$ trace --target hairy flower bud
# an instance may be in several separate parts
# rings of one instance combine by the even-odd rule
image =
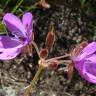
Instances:
[[[39,5],[46,9],[50,8],[50,4],[49,4],[44,0],[40,0],[39,4],[37,5]]]
[[[46,58],[48,55],[48,49],[44,48],[46,49],[41,49],[40,52],[40,57],[42,58]]]
[[[67,71],[68,80],[71,80],[72,79],[73,71],[74,66],[72,62],[68,64],[67,67],[68,73]]]
[[[48,49],[52,47],[54,43],[55,39],[55,34],[53,32],[49,32],[47,35],[45,43],[46,48],[48,48]]]
[[[52,59],[54,60],[50,60],[47,65],[48,65],[48,67],[49,69],[56,70],[59,64],[58,60]]]

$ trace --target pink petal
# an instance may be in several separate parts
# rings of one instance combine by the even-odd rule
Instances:
[[[83,60],[87,55],[87,53],[82,53],[84,54],[81,54],[76,57],[72,57],[71,59],[75,62],[77,62]]]
[[[16,39],[8,37],[9,36],[0,36],[0,59],[2,60],[6,60],[15,58],[21,51],[22,47],[24,46],[23,43]]]
[[[29,38],[31,38],[29,36],[32,36],[33,24],[32,20],[33,18],[31,13],[29,12],[28,12],[24,14],[22,18],[22,22],[28,33],[27,33]]]
[[[92,83],[96,83],[96,54],[91,54],[93,55],[90,55],[82,60],[80,61],[75,62],[75,67],[78,71],[81,76],[82,77],[86,80]]]
[[[84,79],[92,83],[96,84],[96,74],[95,76],[87,72],[84,74],[83,73],[83,77],[86,78]]]
[[[96,42],[91,42],[93,43],[88,44],[81,52],[77,57],[73,57],[72,60],[75,61],[80,61],[86,57],[87,56],[94,53],[95,51],[96,53]]]
[[[20,37],[26,37],[26,31],[24,27],[19,18],[14,15],[10,13],[9,13],[5,14],[5,16],[3,17],[3,21],[6,26],[9,30],[9,31],[13,32],[11,33]]]
[[[21,51],[21,50],[17,48],[15,49],[14,49],[8,48],[10,49],[2,50],[0,51],[4,53],[1,53],[0,56],[0,60],[7,60],[15,58]]]
[[[88,54],[86,55],[94,54],[92,53],[96,52],[96,42],[91,42],[93,43],[87,44],[89,45],[85,47],[81,52],[81,54],[86,53]]]
[[[84,60],[77,62],[75,62],[75,68],[80,72],[78,73],[82,73],[84,70]]]
[[[95,76],[96,76],[96,54],[94,54],[89,57],[85,59],[85,68],[86,72],[87,72]]]
[[[91,63],[96,64],[96,54],[91,54],[93,55],[90,55],[85,58],[86,62],[87,62]]]
[[[86,68],[83,67],[85,67],[81,62],[81,66],[80,67],[77,63],[78,68],[77,66],[76,68],[81,76],[83,78],[89,82],[94,83],[96,84],[96,72],[95,74],[87,72]],[[93,70],[91,69],[90,69],[91,71]]]

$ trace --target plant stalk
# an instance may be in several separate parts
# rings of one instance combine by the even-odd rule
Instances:
[[[37,53],[39,58],[40,58],[40,54],[38,53],[40,53],[39,50],[38,46],[37,45],[34,41],[32,41],[32,45],[33,45]]]
[[[15,12],[18,8],[23,2],[25,0],[20,0],[20,2],[13,8],[12,13],[16,13]]]
[[[24,94],[24,96],[29,96],[30,92],[31,92],[33,87],[34,87],[41,75],[43,70],[44,70],[44,66],[40,65],[38,70],[35,75],[32,81],[25,91]]]
[[[65,58],[70,56],[70,54],[66,54],[61,56],[50,58],[52,59],[48,59],[46,60],[47,62],[51,60],[56,59],[56,60]]]

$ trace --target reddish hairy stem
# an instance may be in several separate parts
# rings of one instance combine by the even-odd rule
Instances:
[[[70,54],[66,54],[66,55],[55,57],[54,57],[50,59],[45,60],[47,61],[47,62],[51,60],[56,59],[57,60],[58,59],[62,59],[70,56]]]

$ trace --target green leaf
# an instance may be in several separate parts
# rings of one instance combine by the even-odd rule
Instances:
[[[1,22],[0,24],[0,34],[7,34],[7,31],[5,27]]]

